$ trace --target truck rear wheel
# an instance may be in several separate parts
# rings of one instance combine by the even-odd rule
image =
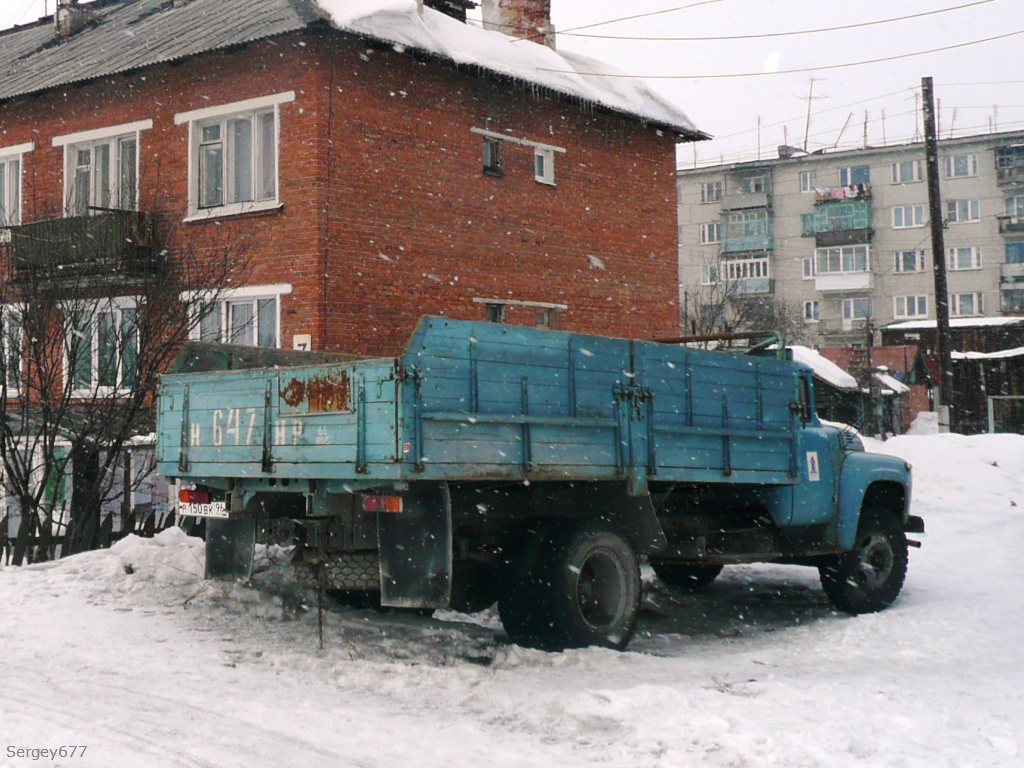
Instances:
[[[853,550],[826,559],[819,567],[821,584],[833,607],[853,615],[880,611],[893,603],[900,592],[906,576],[908,561],[908,548],[904,532],[890,514],[876,511],[865,511],[862,516]]]
[[[640,608],[641,587],[638,558],[621,531],[602,523],[586,522],[551,534],[542,529],[534,535],[521,554],[514,575],[499,601],[499,613],[509,638],[516,644],[550,650],[596,645],[620,650],[627,646],[634,632]]]
[[[651,558],[650,563],[656,575],[665,583],[690,591],[696,591],[708,586],[716,579],[723,569],[721,565],[692,565],[666,560]]]

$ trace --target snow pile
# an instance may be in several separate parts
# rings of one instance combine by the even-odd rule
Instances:
[[[593,59],[573,54],[556,52],[544,45],[467,25],[430,8],[423,8],[422,15],[418,12],[416,0],[317,0],[319,6],[339,29],[440,56],[463,65],[476,66],[653,121],[666,124],[678,130],[692,132],[697,130],[687,116],[640,81]]]
[[[110,549],[39,566],[0,569],[0,646],[5,650],[0,712],[7,744],[25,748],[87,743],[86,758],[53,763],[78,768],[167,768],[208,765],[412,765],[429,768],[613,765],[622,768],[801,766],[808,768],[1018,768],[1024,761],[1024,602],[1020,598],[1019,552],[1024,543],[1024,437],[1012,435],[923,435],[864,441],[868,449],[897,455],[914,464],[914,511],[927,521],[922,550],[912,550],[907,585],[896,605],[880,614],[849,618],[830,609],[812,569],[770,565],[731,566],[705,593],[685,594],[646,576],[645,608],[636,637],[626,654],[590,648],[554,654],[508,646],[492,611],[470,617],[446,611],[431,619],[327,606],[324,651],[318,649],[315,597],[289,583],[280,550],[262,550],[254,587],[201,583],[202,543],[171,530],[153,540],[127,539]],[[0,753],[0,767],[21,768],[31,762]]]
[[[909,428],[907,434],[913,436],[938,434],[938,413],[933,411],[922,411],[917,414]]]

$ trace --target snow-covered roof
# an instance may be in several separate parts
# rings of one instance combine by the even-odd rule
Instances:
[[[473,66],[534,84],[620,112],[639,117],[693,138],[706,138],[682,111],[649,88],[646,84],[594,59],[554,50],[544,45],[462,23],[433,9],[423,7],[421,15],[416,0],[315,0],[336,28],[443,57],[461,65]]]
[[[840,389],[857,389],[858,385],[856,379],[838,366],[814,350],[803,346],[794,345],[788,347],[793,356],[793,360],[809,367],[815,376]]]
[[[1009,349],[990,353],[972,352],[951,352],[952,359],[965,360],[982,360],[1003,359],[1024,356],[1024,347]]]
[[[1024,317],[978,317],[976,318],[956,318],[950,319],[949,324],[951,328],[964,328],[1002,326],[1024,324]],[[936,328],[936,321],[908,321],[885,325],[882,330],[927,330]]]
[[[873,375],[882,385],[884,394],[904,394],[910,392],[910,387],[909,387],[893,377],[885,373],[877,372]]]

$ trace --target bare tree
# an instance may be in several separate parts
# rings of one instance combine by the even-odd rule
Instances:
[[[715,280],[702,283],[685,285],[683,291],[681,326],[686,335],[701,336],[768,331],[778,331],[788,343],[805,342],[808,338],[799,308],[795,305],[780,300],[770,293],[748,293],[749,285],[743,280]]]
[[[120,481],[132,442],[154,430],[154,398],[158,377],[217,304],[224,292],[245,277],[249,267],[251,229],[236,225],[208,225],[198,229],[174,228],[136,211],[91,209],[87,215],[48,220],[11,228],[4,274],[0,281],[0,304],[2,308],[0,458],[4,484],[21,514],[12,560],[41,559],[53,552],[52,534],[63,533],[61,555],[94,547],[112,523],[100,517],[103,507],[133,489]],[[58,513],[56,487],[67,473],[73,478],[65,516]]]

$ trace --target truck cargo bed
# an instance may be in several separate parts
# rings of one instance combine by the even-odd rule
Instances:
[[[425,316],[400,357],[289,367],[164,375],[158,417],[158,470],[169,478],[264,478],[270,484],[304,480],[338,480],[366,484],[418,480],[612,480],[792,484],[796,473],[794,404],[797,391],[797,365],[781,359],[726,354],[671,345]]]

